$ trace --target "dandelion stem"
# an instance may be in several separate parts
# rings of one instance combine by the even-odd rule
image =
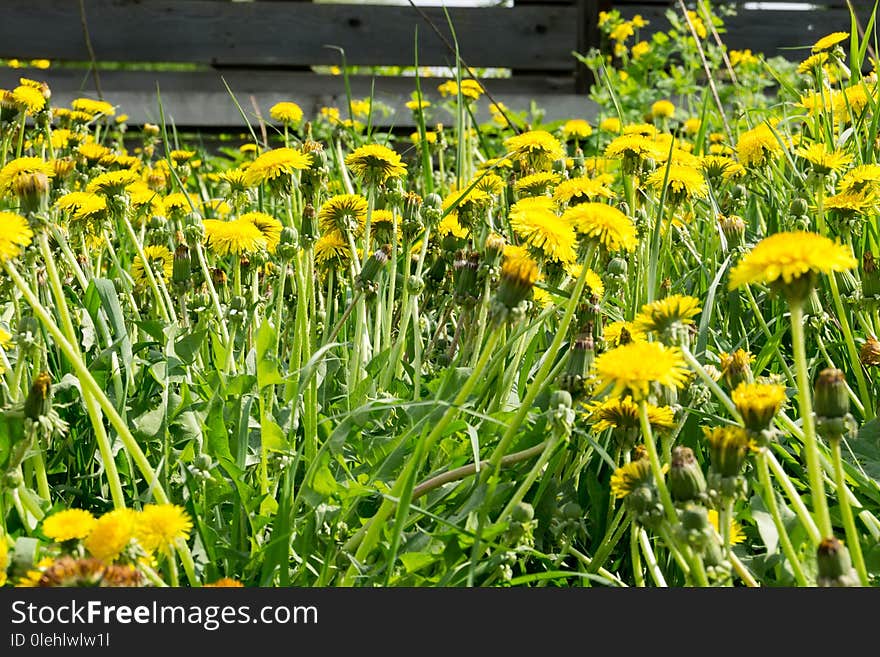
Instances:
[[[764,494],[764,503],[770,513],[776,528],[782,550],[790,565],[796,581],[799,586],[805,587],[809,585],[805,576],[803,567],[793,546],[787,530],[781,516],[774,489],[770,477],[770,472],[768,466],[768,449],[762,448],[756,457],[759,478]]]
[[[805,348],[805,338],[803,328],[803,307],[801,302],[790,301],[792,332],[792,343],[798,387],[798,394],[804,437],[804,452],[810,485],[812,502],[816,517],[816,522],[823,537],[831,537],[833,531],[825,493],[819,460],[819,451],[812,406],[811,391]]]
[[[852,509],[849,502],[841,452],[841,445],[842,437],[834,436],[829,439],[831,449],[839,504],[850,553],[862,586],[869,586],[870,582],[861,547],[860,538],[854,520]]]
[[[875,414],[872,400],[862,369],[859,353],[854,341],[853,336],[840,294],[835,273],[831,272],[828,276],[829,285],[831,289],[837,315],[844,337],[847,350],[856,378],[859,390],[859,394],[864,408],[866,421],[872,419]]]

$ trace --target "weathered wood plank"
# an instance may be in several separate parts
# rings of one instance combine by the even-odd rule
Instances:
[[[246,125],[223,84],[219,72],[181,73],[154,73],[139,71],[104,71],[100,77],[105,99],[117,105],[120,111],[129,115],[131,124],[159,121],[156,88],[158,84],[167,118],[180,126],[240,129]],[[291,99],[301,105],[307,118],[314,118],[324,105],[345,108],[346,100],[342,77],[308,73],[275,71],[224,71],[223,76],[252,122],[257,122],[250,97],[254,97],[263,117],[268,120],[270,107],[277,102]],[[571,78],[527,76],[522,78],[490,79],[484,81],[492,96],[515,112],[528,111],[533,100],[545,113],[544,121],[551,121],[575,117],[591,119],[597,115],[597,106],[583,95],[570,94]],[[94,85],[83,70],[53,69],[41,71],[0,69],[0,89],[16,85],[20,74],[47,81],[52,89],[52,104],[59,106],[68,105],[73,99],[82,96],[95,97]],[[411,113],[404,104],[415,87],[414,77],[376,77],[374,98],[393,109],[388,117],[376,113],[373,124],[385,127],[408,127],[414,125]],[[438,78],[421,78],[423,94],[434,103],[429,118],[431,122],[454,123],[454,117],[439,107],[440,97],[436,87],[444,80]],[[360,98],[370,95],[373,78],[353,75],[350,79],[353,97]],[[485,97],[478,104],[477,120],[489,120],[488,101]]]
[[[349,65],[412,65],[416,27],[419,35],[419,62],[423,65],[445,65],[454,59],[446,46],[411,7],[284,2],[221,3],[204,0],[149,0],[85,0],[91,41],[100,61],[167,61],[243,65],[293,65],[340,64],[340,53],[327,45],[343,47]],[[531,70],[572,70],[573,62],[569,52],[577,45],[577,8],[558,6],[554,7],[456,8],[448,9],[460,44],[461,54],[471,66],[497,66]],[[0,25],[0,57],[45,58],[57,60],[89,60],[81,30],[78,3],[67,0],[4,0]],[[450,34],[442,8],[423,8],[442,33]]]
[[[763,53],[768,57],[781,56],[791,60],[800,60],[809,55],[809,48],[819,38],[833,31],[848,31],[851,25],[848,9],[827,8],[810,11],[767,10],[741,10],[737,15],[726,17],[721,38],[729,49],[750,49],[756,53]],[[668,30],[670,26],[665,14],[667,7],[644,4],[620,5],[621,14],[628,18],[640,13],[650,24],[641,31],[642,38],[648,38],[655,32]]]

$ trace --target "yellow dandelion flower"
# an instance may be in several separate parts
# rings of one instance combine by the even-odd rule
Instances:
[[[88,142],[78,146],[77,151],[80,155],[90,163],[94,163],[112,155],[112,150],[105,146],[92,142]]]
[[[593,427],[594,431],[600,432],[609,429],[637,429],[640,425],[639,407],[630,396],[620,398],[610,398],[606,400],[589,404],[585,408],[587,420]],[[652,404],[647,404],[649,422],[654,430],[661,431],[672,429],[675,425],[673,409],[667,406],[658,407]]]
[[[621,122],[619,118],[615,117],[608,117],[599,122],[599,129],[605,132],[614,133],[620,133],[621,129]]]
[[[601,354],[595,361],[594,369],[601,382],[602,387],[611,387],[611,396],[631,395],[635,400],[641,400],[649,395],[651,383],[681,388],[690,377],[681,352],[677,347],[667,347],[658,342],[632,342]]]
[[[484,174],[481,174],[474,188],[488,195],[497,195],[501,193],[505,186],[504,180],[499,176],[491,171]],[[465,186],[465,188],[470,187],[472,181]]]
[[[0,348],[8,350],[12,344],[12,335],[7,331],[0,326]]]
[[[450,235],[460,239],[466,238],[469,234],[467,229],[461,226],[457,218],[457,214],[453,212],[448,214],[441,220],[436,229],[439,235],[443,237]]]
[[[567,140],[588,138],[592,133],[592,128],[588,122],[582,119],[572,119],[565,122],[562,127],[562,135]]]
[[[707,155],[702,158],[701,167],[710,180],[715,180],[719,179],[730,180],[741,176],[746,173],[745,169],[742,165],[730,158],[720,155]]]
[[[237,580],[232,578],[225,577],[219,579],[212,583],[208,584],[204,584],[203,587],[213,587],[234,588],[245,587],[241,582]]]
[[[535,170],[547,169],[551,163],[564,157],[565,152],[559,141],[549,132],[541,130],[532,130],[510,137],[504,141],[504,145],[510,157],[520,160]]]
[[[54,205],[60,209],[70,212],[74,218],[84,220],[101,218],[107,209],[107,200],[102,196],[88,192],[71,192],[59,198]]]
[[[12,160],[0,169],[0,196],[14,189],[17,181],[33,175],[42,175],[48,178],[54,177],[55,173],[53,164],[36,157],[20,157]]]
[[[634,162],[644,158],[655,156],[658,150],[654,142],[650,139],[640,134],[627,134],[614,138],[606,147],[604,153],[605,157],[616,159],[622,159]]]
[[[51,65],[50,60],[46,59],[34,59],[36,60],[31,60],[30,65],[31,67],[43,70],[48,69]]]
[[[478,100],[484,91],[480,83],[472,79],[466,79],[461,81],[461,94],[464,99],[469,100]],[[438,86],[438,91],[445,97],[457,97],[459,90],[459,86],[455,80],[448,80]]]
[[[5,263],[19,256],[23,250],[32,242],[33,233],[26,219],[17,213],[0,211],[0,263]]]
[[[754,55],[750,49],[743,50],[731,50],[729,53],[729,58],[732,68],[736,68],[743,65],[753,65],[759,63],[759,59]]]
[[[634,29],[632,23],[628,21],[624,21],[613,28],[609,34],[610,38],[615,41],[620,42],[626,41],[630,37],[634,35]]]
[[[28,85],[21,85],[12,90],[12,97],[17,106],[27,114],[32,115],[36,114],[44,109],[46,104],[46,98],[40,90]]]
[[[163,204],[167,211],[172,213],[177,212],[185,212],[191,209],[189,198],[184,193],[177,192],[165,196],[163,200]]]
[[[433,145],[437,143],[437,133],[432,131],[425,131],[425,139],[426,143]],[[421,136],[419,132],[415,132],[410,135],[410,138],[415,145],[421,143]]]
[[[349,247],[346,241],[338,231],[334,230],[324,234],[315,242],[314,247],[315,262],[322,267],[328,268],[341,267],[347,263],[350,255]]]
[[[668,100],[662,99],[653,103],[651,107],[651,115],[655,118],[670,118],[674,116],[675,108],[674,104]]]
[[[742,543],[746,538],[741,525],[732,518],[730,524],[729,539],[731,544],[734,545]],[[720,533],[720,520],[719,511],[710,508],[707,512],[708,520],[715,530]]]
[[[135,254],[131,266],[131,275],[136,285],[142,288],[147,286],[149,280],[145,271],[147,265],[155,275],[156,273],[166,282],[171,279],[173,268],[173,254],[167,247],[159,245],[153,245],[151,246],[145,246],[143,249],[147,262],[146,266],[140,256]]]
[[[800,74],[808,74],[822,68],[827,62],[829,57],[827,52],[819,52],[821,53],[814,54],[804,60],[798,65],[797,72]]]
[[[418,111],[427,108],[431,106],[431,102],[423,98],[420,102],[418,99],[413,99],[405,103],[405,106],[409,109],[413,111]]]
[[[293,102],[286,101],[277,103],[271,107],[269,111],[271,118],[288,125],[296,125],[302,120],[303,112],[300,106]]]
[[[534,260],[527,255],[516,255],[509,257],[505,257],[501,270],[499,287],[497,293],[497,298],[499,302],[509,309],[515,308],[533,292],[535,283],[539,280],[540,276],[538,267]]]
[[[101,516],[94,524],[90,533],[83,543],[85,548],[91,556],[106,563],[112,562],[122,554],[134,536],[135,526],[138,514],[130,509],[116,509]]]
[[[721,427],[703,427],[702,430],[709,447],[711,469],[723,477],[739,476],[748,453],[755,448],[755,444],[752,440],[747,430],[741,427],[728,425]]]
[[[319,225],[322,231],[326,233],[337,231],[341,233],[348,231],[357,231],[365,221],[368,206],[367,199],[362,196],[354,194],[342,194],[331,197],[323,204],[318,214]]]
[[[663,333],[676,324],[690,325],[694,323],[693,318],[701,312],[700,300],[690,296],[675,294],[642,306],[640,314],[634,320],[635,327],[644,332],[650,332]]]
[[[245,221],[249,221],[255,225],[265,238],[267,250],[271,253],[274,253],[280,241],[283,226],[281,222],[272,216],[262,212],[249,212],[240,216],[238,220]]]
[[[638,42],[632,46],[631,50],[631,54],[634,60],[638,60],[650,53],[651,49],[650,43],[644,40]]]
[[[510,210],[510,224],[515,233],[529,244],[538,249],[549,259],[565,263],[576,260],[576,251],[577,237],[570,223],[556,215],[552,199],[545,197],[531,197],[522,199],[513,205]]]
[[[841,32],[843,31],[829,34],[821,38],[812,45],[811,52],[814,53],[818,53],[830,50],[836,45],[849,37],[849,32]]]
[[[9,566],[9,562],[8,547],[5,536],[0,536],[0,587],[5,586],[7,579],[7,570]]]
[[[602,203],[588,202],[569,207],[563,214],[563,219],[574,227],[577,232],[597,241],[600,245],[610,252],[621,250],[632,251],[636,248],[638,242],[635,226],[630,218],[616,208]]]
[[[831,196],[825,199],[824,206],[826,210],[835,211],[844,215],[868,214],[876,212],[878,205],[878,200],[873,190],[865,190],[861,192],[842,193]]]
[[[612,474],[610,484],[612,494],[616,499],[620,499],[624,498],[637,488],[644,485],[651,485],[653,482],[653,475],[650,463],[647,459],[639,459],[623,465]]]
[[[647,341],[647,336],[641,329],[632,322],[622,321],[615,321],[606,325],[603,330],[603,339],[607,347],[614,348],[632,342],[643,341]]]
[[[553,172],[545,172],[541,171],[523,177],[515,182],[514,186],[515,190],[530,196],[537,196],[541,195],[550,188],[556,185],[561,179],[560,175]]]
[[[115,107],[109,103],[103,101],[86,98],[79,98],[72,101],[71,106],[74,110],[86,113],[95,116],[100,115],[115,116]]]
[[[256,252],[267,247],[267,242],[266,238],[257,226],[252,221],[239,219],[231,221],[227,221],[211,219],[205,219],[203,223],[205,230],[205,239],[208,245],[217,255],[222,256],[233,254],[237,255]]]
[[[253,187],[265,183],[277,181],[283,177],[292,175],[296,171],[306,169],[312,165],[312,156],[291,148],[278,148],[266,152],[260,155],[250,164],[245,173],[245,179],[248,185]]]
[[[402,163],[400,155],[390,148],[377,144],[369,144],[358,148],[345,158],[345,164],[358,176],[368,184],[378,185],[383,183],[390,178],[397,178],[406,174],[406,165]]]
[[[741,415],[747,428],[753,431],[762,431],[768,427],[786,400],[785,387],[779,384],[753,383],[742,381],[732,392],[731,399]]]
[[[665,179],[667,199],[672,203],[676,204],[686,199],[693,198],[705,198],[708,193],[708,186],[702,173],[695,168],[674,164],[670,164],[668,168],[660,168],[649,175],[646,182],[657,190],[658,195],[662,191]]]
[[[683,129],[686,134],[690,135],[694,135],[698,133],[702,125],[702,121],[699,118],[694,117],[686,119],[683,125]]]
[[[605,291],[605,286],[600,275],[591,269],[588,269],[585,278],[585,294],[594,296],[599,299],[603,298]],[[575,280],[579,279],[583,265],[578,263],[565,263],[564,268],[567,275]]]
[[[849,247],[839,244],[822,235],[806,232],[781,232],[765,238],[743,257],[730,273],[729,288],[732,289],[753,283],[782,284],[788,286],[805,277],[810,277],[818,274],[845,271],[853,268],[858,264]]]
[[[843,168],[853,160],[852,156],[842,151],[837,150],[829,152],[823,143],[814,143],[805,148],[801,148],[796,151],[797,155],[806,160],[811,164],[813,169],[817,174],[824,175],[837,171]]]
[[[614,198],[614,192],[601,180],[584,176],[562,181],[556,188],[553,195],[554,200],[561,206],[577,203],[584,201],[588,201],[598,197],[605,198]]]
[[[169,154],[170,159],[177,165],[183,164],[187,162],[192,159],[195,155],[195,151],[186,150],[182,149],[173,149]]]
[[[87,537],[94,526],[96,520],[90,512],[80,509],[68,509],[53,514],[43,519],[42,531],[44,535],[55,541],[60,542],[83,539]]]
[[[848,193],[860,193],[868,189],[876,191],[880,188],[880,164],[863,164],[855,167],[845,173],[838,183],[838,188],[841,192]]]
[[[736,146],[737,155],[742,165],[748,167],[763,165],[769,158],[781,152],[782,147],[771,127],[766,124],[762,124],[741,134]]]
[[[103,173],[97,176],[90,181],[86,188],[87,193],[100,194],[110,197],[118,195],[124,192],[127,186],[131,185],[139,180],[138,174],[128,168],[120,171],[112,171]]]
[[[135,532],[138,542],[149,552],[159,551],[168,552],[178,541],[188,539],[192,526],[192,522],[185,510],[179,506],[171,504],[147,504],[137,518]]]

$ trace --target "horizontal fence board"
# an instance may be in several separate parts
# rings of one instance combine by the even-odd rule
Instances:
[[[773,10],[748,10],[740,8],[739,13],[724,18],[724,28],[720,35],[723,42],[729,49],[750,49],[755,53],[763,53],[768,57],[781,56],[791,60],[800,60],[810,55],[810,46],[821,37],[834,31],[848,31],[851,26],[849,10],[839,8],[827,8],[808,11]],[[670,29],[670,25],[665,15],[668,8],[652,4],[626,4],[618,7],[624,17],[629,18],[640,13],[650,24],[641,30],[641,38],[646,39],[653,33]],[[857,9],[857,15],[864,21],[865,15]]]
[[[296,65],[341,64],[340,53],[326,45],[343,47],[349,65],[413,65],[415,31],[418,26],[420,65],[445,65],[454,61],[454,55],[413,8],[406,6],[382,6],[285,2],[221,3],[204,0],[149,0],[85,0],[90,36],[98,61],[166,61],[240,65]],[[453,8],[448,10],[460,45],[461,56],[472,66],[494,66],[533,70],[572,70],[571,52],[577,44],[577,10],[575,6],[535,7],[515,8]],[[0,24],[0,57],[39,58],[80,61],[89,59],[80,25],[79,3],[72,0],[3,0]],[[451,43],[451,36],[442,8],[422,8]]]
[[[118,111],[129,115],[131,123],[159,122],[156,88],[158,84],[167,118],[178,125],[191,127],[244,128],[245,124],[218,72],[175,73],[155,73],[140,71],[102,71],[100,77],[104,99],[120,107]],[[314,118],[322,106],[337,106],[347,116],[343,77],[301,72],[266,71],[224,71],[223,76],[243,109],[253,123],[257,121],[251,98],[255,101],[264,119],[270,122],[269,108],[277,102],[291,100],[301,105],[307,118]],[[547,122],[575,117],[595,119],[599,107],[584,96],[570,93],[572,79],[537,76],[525,76],[520,78],[486,79],[484,84],[494,98],[515,112],[527,111],[533,99],[539,108],[546,111],[544,118]],[[375,99],[394,110],[390,116],[374,115],[374,125],[386,127],[410,127],[414,125],[411,111],[404,106],[416,86],[413,77],[386,77],[350,76],[353,98],[368,97],[375,80]],[[56,106],[68,105],[75,97],[96,97],[93,80],[87,76],[87,71],[67,69],[33,70],[25,69],[0,69],[0,88],[13,86],[21,75],[47,81],[52,91],[52,103]],[[453,124],[454,116],[436,106],[441,99],[436,87],[445,80],[439,78],[421,78],[422,95],[434,103],[429,121]],[[483,97],[478,104],[477,120],[489,120],[488,97]]]

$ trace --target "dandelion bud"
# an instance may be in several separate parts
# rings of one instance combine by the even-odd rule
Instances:
[[[747,192],[746,188],[742,185],[734,185],[731,189],[730,194],[732,201],[739,201],[743,200],[746,196]]]
[[[744,429],[734,426],[726,426],[710,428],[704,427],[703,431],[709,446],[711,468],[723,476],[735,476],[740,474],[749,448],[749,437]]]
[[[754,360],[754,356],[743,349],[739,349],[732,354],[726,353],[720,353],[720,361],[722,376],[725,382],[730,389],[735,389],[741,382],[751,382],[753,379],[750,363]]]
[[[504,237],[496,233],[492,233],[486,238],[485,245],[485,254],[487,262],[492,266],[497,265],[503,252],[506,241]]]
[[[480,257],[479,253],[475,252],[466,253],[461,250],[457,252],[455,260],[453,262],[453,268],[455,284],[455,297],[458,302],[467,304],[476,300],[480,294],[478,279],[480,261]]]
[[[359,280],[359,285],[363,288],[370,288],[374,283],[380,271],[388,261],[391,253],[391,249],[390,245],[384,245],[372,254],[363,265]]]
[[[523,523],[531,521],[534,517],[534,509],[531,504],[524,502],[520,502],[515,506],[511,512],[511,517],[514,522]]]
[[[225,287],[227,280],[227,275],[222,269],[218,268],[214,268],[212,271],[212,280],[213,284],[217,287]]]
[[[191,258],[189,248],[184,244],[179,244],[174,253],[172,272],[172,282],[177,285],[182,286],[187,286],[190,282],[192,273],[191,268]]]
[[[432,209],[436,209],[438,210],[442,208],[442,198],[439,194],[435,193],[431,193],[426,196],[423,203],[424,208]]]
[[[144,133],[150,136],[154,137],[159,135],[160,129],[158,125],[153,124],[149,123],[145,123],[143,126]]]
[[[614,257],[607,263],[606,270],[609,276],[616,278],[625,279],[628,271],[628,263],[624,258],[618,257]]]
[[[795,217],[806,216],[809,210],[809,206],[806,200],[802,198],[794,198],[789,205],[789,213]]]
[[[876,298],[880,297],[880,270],[871,251],[867,250],[863,253],[861,278],[864,298]]]
[[[706,481],[701,468],[690,448],[682,446],[677,446],[672,450],[670,467],[667,477],[668,487],[673,500],[677,502],[685,502],[704,498],[706,491]]]
[[[858,575],[852,565],[849,551],[841,541],[834,537],[829,537],[821,541],[817,549],[817,561],[818,571],[816,583],[820,587],[854,587],[859,585]]]
[[[24,409],[25,417],[33,421],[37,421],[42,417],[47,417],[52,407],[52,396],[51,377],[47,372],[42,372],[35,379],[31,387],[25,402]]]
[[[69,158],[53,159],[52,164],[56,179],[65,179],[72,173],[75,168],[76,164],[75,160]]]
[[[560,378],[559,385],[576,398],[584,394],[585,388],[585,383],[594,361],[594,341],[591,335],[586,335],[575,340],[571,349],[567,366],[567,371]]]
[[[40,212],[46,209],[50,186],[49,178],[45,173],[35,172],[16,176],[12,183],[12,190],[18,198],[21,205],[21,211],[25,214]]]
[[[706,508],[700,505],[691,503],[686,505],[679,515],[681,523],[678,529],[678,533],[690,546],[699,551],[702,551],[712,538],[713,530],[710,522],[708,518],[708,512]]]
[[[529,296],[538,277],[538,269],[534,261],[526,257],[509,258],[502,266],[500,284],[495,298],[506,308],[510,310],[514,309]]]
[[[876,366],[880,365],[880,342],[873,336],[868,336],[865,343],[860,350],[859,355],[861,363],[866,366]]]
[[[736,215],[721,215],[719,218],[719,224],[721,229],[727,240],[729,247],[734,248],[743,245],[746,226],[742,218]]]
[[[844,373],[840,369],[826,368],[819,373],[814,388],[814,409],[817,417],[834,418],[843,417],[849,413],[850,402]]]
[[[425,284],[424,280],[420,277],[414,275],[410,275],[407,280],[407,286],[408,290],[411,295],[416,296],[420,294],[424,290]]]

